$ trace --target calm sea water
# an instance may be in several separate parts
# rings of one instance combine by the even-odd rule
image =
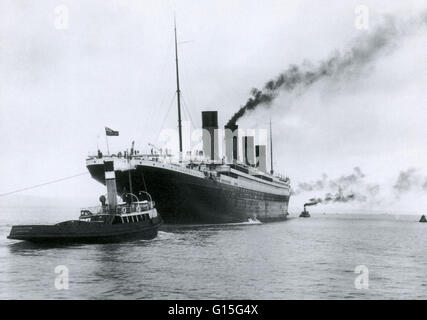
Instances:
[[[167,226],[155,240],[101,245],[38,246],[6,239],[12,224],[40,222],[41,215],[51,222],[58,212],[67,217],[69,213],[64,209],[40,209],[24,210],[25,214],[10,215],[10,209],[2,208],[3,213],[15,218],[0,218],[0,299],[7,299],[351,299],[427,299],[427,224],[418,223],[418,217],[408,216],[327,214],[305,219],[294,218],[284,222],[265,224],[245,224],[202,226]],[[67,266],[69,273],[69,290],[59,290],[55,289],[55,268],[59,265]],[[356,274],[354,269],[359,265],[366,266],[369,272],[369,289],[355,289]]]

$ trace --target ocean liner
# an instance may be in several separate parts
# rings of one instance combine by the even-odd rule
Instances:
[[[103,155],[99,150],[97,155],[87,157],[86,164],[92,177],[105,185],[104,172],[104,161],[114,161],[117,188],[119,192],[125,193],[134,189],[149,191],[157,205],[157,210],[166,224],[206,224],[245,222],[252,218],[262,222],[283,220],[287,218],[290,193],[290,179],[273,173],[273,150],[270,120],[270,149],[271,171],[267,172],[266,145],[254,145],[254,136],[240,136],[237,125],[225,126],[223,142],[225,147],[225,156],[219,156],[218,116],[216,111],[202,111],[203,147],[202,158],[191,159],[183,159],[181,113],[176,26],[175,28],[175,56],[179,141],[179,159],[174,161],[170,155],[161,153],[141,154],[133,149],[123,154]]]

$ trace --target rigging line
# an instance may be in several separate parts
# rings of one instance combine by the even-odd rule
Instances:
[[[145,191],[146,192],[148,192],[145,180],[143,170],[141,166],[141,175]]]
[[[182,94],[182,98],[184,105],[186,112],[187,110],[187,115],[190,120],[193,124],[194,125],[193,117],[191,115],[191,111],[189,107],[189,105],[185,96],[183,95]]]
[[[196,129],[194,123],[187,105],[186,104],[186,103],[183,98],[183,104],[186,116],[187,116],[187,120],[189,120],[189,122],[190,122],[193,129]]]
[[[194,101],[191,96],[190,97],[191,93],[191,91],[190,93],[189,91],[190,95],[186,94],[186,100],[188,112],[191,114],[197,114],[197,112],[194,112],[194,107],[193,109],[194,103]]]
[[[1,194],[0,193],[0,197],[9,195],[20,192],[28,190],[33,189],[51,184],[52,184],[67,180],[84,175],[89,174],[89,172],[83,172],[85,173],[81,173],[74,175],[62,178],[47,182],[31,186],[19,189]]]
[[[183,108],[186,121],[190,122],[191,126],[192,124],[192,120],[189,114],[187,107],[186,108],[185,103],[183,103]]]
[[[159,128],[158,135],[157,133],[157,138],[159,137],[164,125],[174,103],[176,95],[177,95],[176,91],[175,91],[173,96],[170,102],[167,113],[166,113],[161,125]]]
[[[162,84],[166,81],[161,81],[164,77],[167,64],[171,62],[165,57],[164,60],[163,64],[160,70],[161,70],[159,74],[160,76],[157,82],[160,82],[161,85],[158,87],[162,87]],[[167,98],[167,91],[163,89],[163,93],[161,97],[159,107],[158,105],[158,110],[161,110],[166,98]],[[159,116],[160,115],[156,112],[157,113],[150,113],[149,116],[149,121],[154,120],[153,122],[156,123]],[[170,52],[170,48],[171,48],[173,43],[173,39],[171,38],[168,44],[167,51],[165,52],[165,56]]]
[[[191,115],[191,112],[190,111],[187,103],[186,100],[182,94],[181,96],[183,99],[184,110],[185,110],[189,118],[194,129],[196,129],[196,127]]]
[[[186,71],[188,70],[187,66],[186,57],[184,54],[181,60],[182,60],[182,69],[184,70],[183,75],[183,79],[182,84],[185,90],[185,91],[189,93],[191,99],[188,100],[190,104],[188,106],[190,110],[188,111],[193,111],[191,105],[194,105],[194,101],[192,97],[194,97],[193,91],[190,85],[190,81],[188,81],[188,76]]]

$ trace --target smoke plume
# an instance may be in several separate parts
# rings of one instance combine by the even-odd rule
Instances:
[[[334,195],[330,194],[332,193],[328,193],[323,197],[325,198],[313,198],[309,199],[309,202],[304,204],[304,207],[309,206],[314,206],[318,204],[339,203],[346,203],[352,201],[356,201],[365,202],[367,199],[367,197],[362,195],[358,194],[352,192],[348,194],[343,194],[343,192],[341,188],[340,187],[338,191],[339,192]]]
[[[414,195],[419,196],[427,191],[427,176],[421,173],[419,169],[415,168],[409,168],[398,173],[394,183],[389,183],[381,187],[379,183],[370,183],[366,181],[366,176],[359,167],[355,167],[352,173],[344,175],[334,179],[331,179],[324,173],[321,178],[313,181],[298,183],[296,189],[291,191],[294,196],[301,195],[312,192],[324,194],[321,196],[312,197],[304,206],[312,206],[320,204],[342,203],[355,202],[368,204],[371,207],[377,205],[396,205],[406,195]]]
[[[352,173],[345,175],[339,177],[334,179],[329,179],[326,174],[322,174],[322,178],[314,181],[308,182],[303,182],[299,183],[293,192],[294,196],[303,192],[317,191],[332,190],[338,190],[347,191],[352,188],[365,189],[368,194],[373,195],[378,193],[380,186],[376,184],[370,184],[365,181],[365,175],[359,167],[354,167]]]
[[[356,39],[350,47],[342,52],[336,51],[327,59],[316,64],[308,63],[304,63],[300,66],[296,65],[290,65],[287,70],[278,75],[276,78],[267,82],[262,89],[253,88],[251,92],[251,96],[247,101],[232,117],[228,122],[228,126],[235,125],[237,121],[249,111],[256,109],[260,105],[269,106],[274,99],[278,96],[281,91],[291,92],[297,88],[307,89],[313,84],[322,79],[336,77],[348,72],[354,72],[359,71],[377,58],[379,54],[396,47],[397,41],[403,34],[402,28],[399,28],[396,19],[392,17],[385,17],[383,23],[377,27],[371,32],[363,36]]]
[[[402,194],[410,192],[415,191],[427,190],[427,178],[420,173],[418,169],[414,168],[410,168],[400,172],[395,183],[393,187],[396,192],[398,196]]]
[[[359,167],[355,167],[350,174],[343,175],[337,178],[331,179],[324,173],[320,179],[309,182],[303,182],[298,184],[295,190],[291,191],[293,195],[298,195],[302,193],[309,192],[324,193],[324,196],[311,198],[305,205],[311,205],[335,203],[344,203],[356,201],[359,202],[374,202],[378,201],[377,196],[380,191],[380,185],[376,183],[370,183],[365,180],[366,176]]]
[[[328,193],[322,198],[313,198],[309,199],[309,202],[304,204],[304,206],[311,206],[319,204],[340,203],[345,203],[353,201],[366,202],[368,198],[366,195],[363,195],[359,193],[351,192],[347,194],[344,194],[341,187],[335,195],[331,194],[333,193]]]

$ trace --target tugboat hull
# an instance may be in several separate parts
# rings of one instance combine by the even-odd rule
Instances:
[[[13,226],[8,239],[23,240],[34,242],[89,243],[104,243],[117,242],[129,240],[150,240],[156,237],[161,223],[160,218],[154,218],[150,221],[125,224],[118,224],[92,223],[76,220],[60,223],[56,225],[25,225]]]

